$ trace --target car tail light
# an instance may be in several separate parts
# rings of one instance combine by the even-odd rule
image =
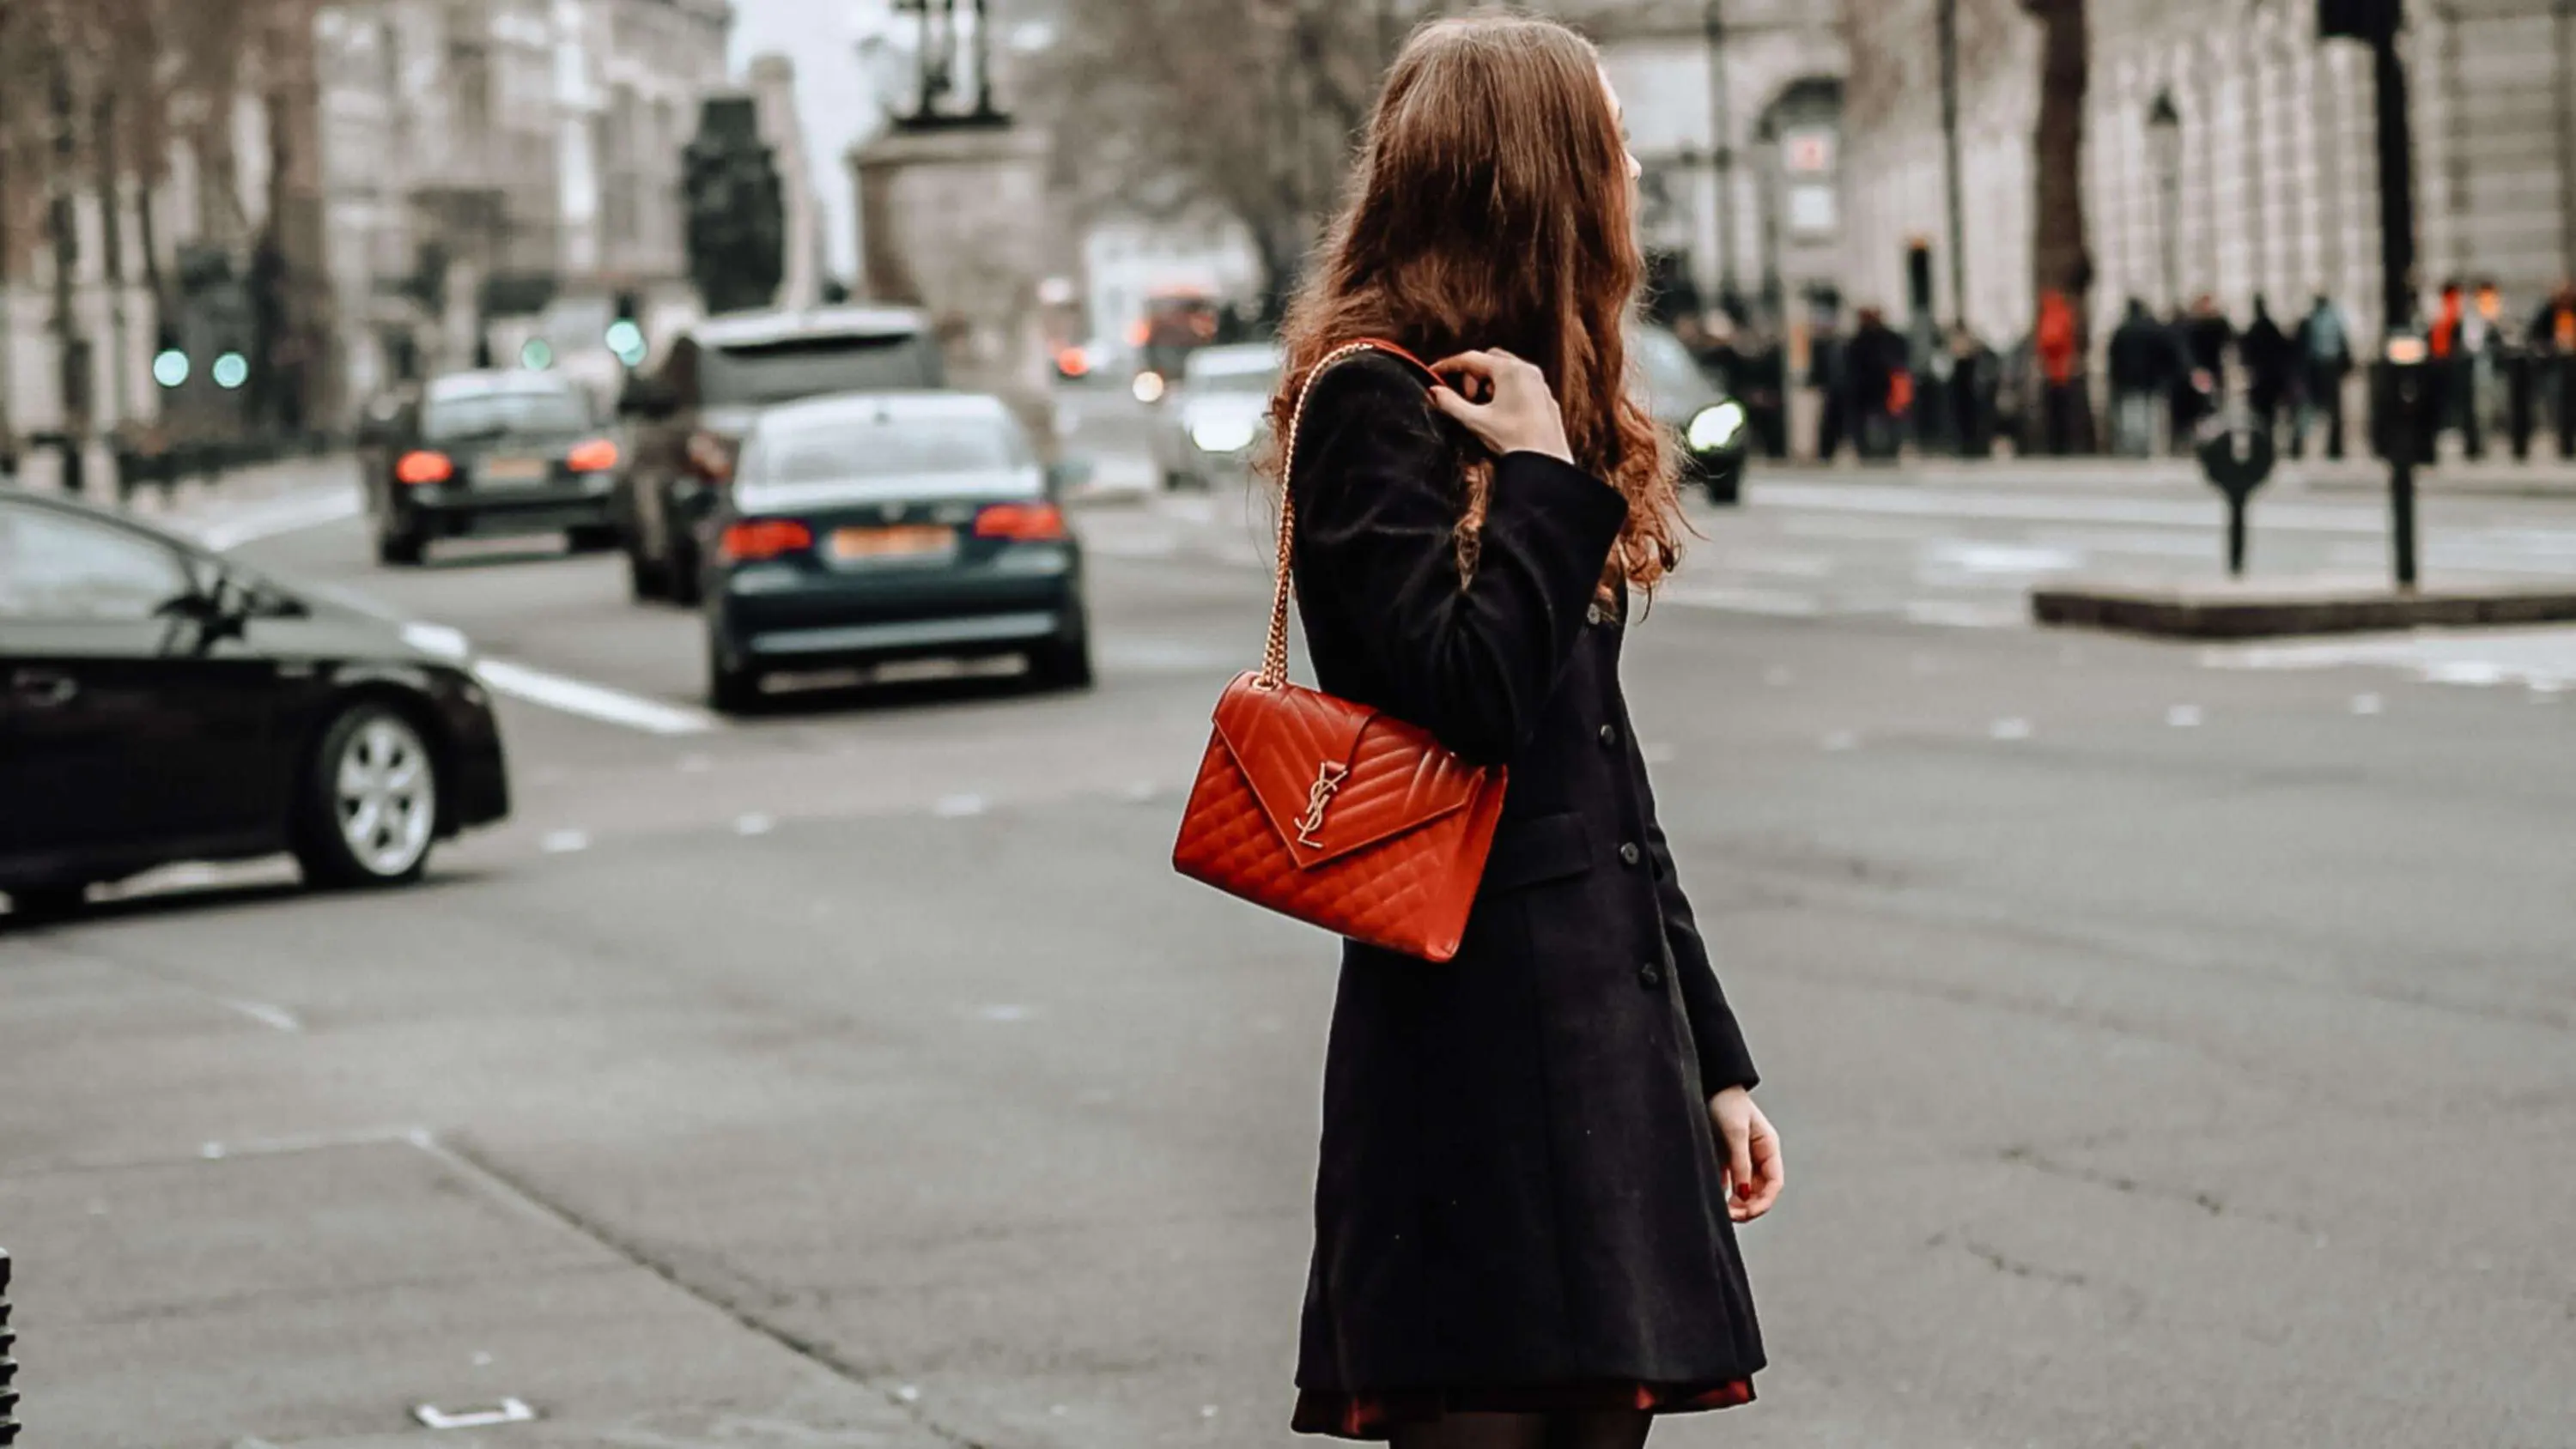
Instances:
[[[974,532],[978,538],[996,538],[1017,541],[1060,541],[1069,537],[1060,508],[1050,503],[1008,503],[985,506],[976,517]]]
[[[812,530],[800,520],[761,519],[736,522],[725,529],[719,542],[719,555],[724,562],[751,562],[762,561],[809,549],[814,541]]]
[[[692,469],[709,482],[723,483],[731,480],[739,446],[738,441],[713,433],[701,431],[691,434],[687,444],[687,457]]]
[[[617,443],[608,439],[595,439],[581,444],[572,449],[568,457],[568,467],[575,473],[589,473],[609,471],[619,465],[620,453]]]
[[[416,450],[404,454],[397,462],[394,475],[404,485],[417,486],[444,483],[452,478],[455,470],[451,459],[445,454],[429,450]]]

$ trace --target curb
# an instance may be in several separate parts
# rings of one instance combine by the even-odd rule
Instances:
[[[2401,593],[2385,585],[2284,584],[2268,586],[2076,584],[2036,588],[2031,595],[2033,619],[2043,626],[2089,628],[2154,637],[2207,641],[2438,628],[2463,628],[2576,621],[2576,588],[2536,589],[2507,585],[2450,587]]]

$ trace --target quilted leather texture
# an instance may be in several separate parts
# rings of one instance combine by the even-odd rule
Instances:
[[[1437,962],[1456,956],[1499,820],[1507,779],[1504,771],[1466,766],[1416,727],[1294,684],[1265,685],[1249,673],[1231,684],[1218,703],[1213,734],[1185,813],[1173,863],[1181,873],[1244,899],[1358,941]],[[1329,793],[1316,788],[1328,765],[1341,767]]]

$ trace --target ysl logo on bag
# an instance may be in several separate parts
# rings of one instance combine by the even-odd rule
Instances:
[[[1322,843],[1316,836],[1324,821],[1325,813],[1348,772],[1346,765],[1328,761],[1321,764],[1317,778],[1310,788],[1308,809],[1298,823],[1299,842],[1311,848],[1321,848]]]

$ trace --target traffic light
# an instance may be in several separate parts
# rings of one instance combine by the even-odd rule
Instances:
[[[615,319],[605,331],[604,344],[623,366],[630,369],[641,367],[650,355],[648,339],[640,321],[641,299],[633,290],[618,292],[615,299]]]
[[[761,308],[772,304],[785,273],[785,218],[782,192],[771,149],[759,140],[755,102],[749,96],[718,96],[703,102],[700,131],[683,152],[691,275],[711,313]]]

